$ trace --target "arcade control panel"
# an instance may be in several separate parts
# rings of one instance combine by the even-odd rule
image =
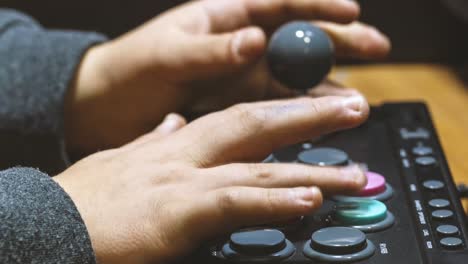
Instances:
[[[468,263],[467,232],[465,215],[427,108],[423,103],[394,103],[372,108],[370,119],[363,126],[288,147],[272,153],[264,162],[294,162],[320,166],[345,166],[357,162],[367,167],[368,185],[356,196],[329,196],[320,210],[288,224],[267,226],[247,227],[210,242],[195,258],[191,258],[191,263],[279,263],[290,264],[345,263],[374,264],[457,264]]]

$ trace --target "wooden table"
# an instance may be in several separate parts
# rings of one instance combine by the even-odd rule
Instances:
[[[339,67],[333,75],[334,79],[358,89],[364,93],[371,104],[379,104],[385,101],[397,101],[424,100],[429,106],[445,152],[454,178],[457,183],[468,183],[468,88],[446,67],[434,65],[376,65],[370,66]],[[468,203],[465,203],[466,208],[468,208]]]

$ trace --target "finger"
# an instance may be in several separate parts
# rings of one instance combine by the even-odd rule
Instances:
[[[223,111],[211,114],[195,121],[177,134],[180,139],[181,145],[188,137],[192,140],[198,140],[199,144],[192,144],[184,148],[184,154],[196,165],[203,167],[217,165],[221,163],[237,161],[258,161],[280,147],[292,144],[342,129],[354,127],[365,121],[368,115],[369,109],[368,105],[364,98],[360,96],[344,97],[328,96],[315,99],[308,97],[286,100],[281,100],[257,103],[240,104]]]
[[[205,0],[200,2],[200,6],[208,19],[209,28],[211,32],[223,32],[235,30],[250,25],[257,25],[266,29],[273,29],[288,21],[301,19],[308,20],[323,20],[344,23],[348,23],[356,19],[359,14],[359,7],[356,2],[347,0],[316,0],[312,1],[308,0],[239,0],[235,1],[227,0]]]
[[[246,66],[257,63],[263,55],[266,49],[266,36],[262,29],[255,27],[248,27],[229,33],[217,34],[197,36],[187,35],[187,42],[190,42],[190,49],[185,49],[187,54],[182,57],[186,58],[184,62],[186,67],[191,69],[189,76],[184,78],[195,78],[199,79],[205,77],[211,77],[236,72],[240,70],[245,71]]]
[[[389,53],[391,46],[389,39],[383,34],[375,28],[359,22],[354,22],[348,25],[340,25],[335,23],[325,22],[316,22],[315,24],[327,32],[334,42],[337,56],[362,59],[377,59],[385,57]]]
[[[185,126],[187,122],[186,122],[185,118],[178,114],[174,113],[169,113],[165,118],[162,123],[157,126],[154,130],[138,138],[131,143],[133,145],[138,145],[143,144],[149,141],[158,139],[173,133],[178,130]]]
[[[227,229],[271,223],[309,214],[321,207],[323,197],[320,191],[317,187],[304,188],[306,187],[290,188],[282,188],[270,189],[250,187],[228,187],[215,190],[209,193],[201,204],[205,205],[205,210],[212,218],[212,226],[222,226]]]
[[[235,163],[216,167],[205,170],[208,175],[212,175],[209,183],[203,182],[211,188],[217,188],[233,186],[241,186],[271,188],[288,188],[301,186],[305,187],[318,186],[325,194],[346,193],[352,193],[361,190],[368,182],[363,170],[358,165],[354,165],[343,167],[320,167],[296,164],[266,163],[253,163],[249,164]]]
[[[344,97],[359,96],[363,96],[358,90],[346,87],[337,82],[330,79],[326,79],[318,85],[307,90],[306,93],[309,96],[315,97],[332,96],[340,96]],[[272,99],[279,98],[284,98],[291,97],[300,95],[300,91],[292,90],[283,85],[275,80],[272,79],[271,84],[269,87],[268,92],[266,98]]]
[[[334,96],[340,96],[347,97],[363,95],[360,92],[354,89],[345,87],[342,85],[332,80],[328,79],[321,83],[317,86],[308,90],[307,94],[313,97]]]
[[[178,114],[174,113],[169,113],[171,114],[168,114],[160,125],[158,125],[154,131],[153,135],[158,135],[163,136],[171,134],[183,127],[187,124],[187,122],[184,117]]]

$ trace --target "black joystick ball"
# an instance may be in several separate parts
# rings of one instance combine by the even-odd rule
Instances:
[[[297,21],[288,23],[282,26],[272,35],[268,49],[267,58],[271,73],[281,83],[289,88],[300,90],[305,90],[314,87],[323,80],[330,71],[334,60],[334,50],[332,42],[326,33],[319,28],[306,21]]]

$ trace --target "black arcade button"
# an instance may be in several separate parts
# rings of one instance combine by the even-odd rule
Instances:
[[[439,190],[443,188],[444,188],[445,184],[443,182],[436,180],[426,180],[428,181],[424,181],[423,184],[424,188],[425,188],[432,191]]]
[[[349,162],[349,156],[343,151],[338,149],[332,148],[314,148],[316,149],[306,150],[301,152],[298,156],[298,160],[302,163],[318,166],[334,166],[347,165]]]
[[[429,206],[430,206],[437,209],[448,207],[450,204],[450,202],[448,200],[444,199],[433,199],[429,201]]]
[[[238,252],[244,254],[263,255],[270,254],[282,250],[286,246],[285,241],[286,240],[285,236],[281,231],[277,230],[256,230],[252,231],[244,231],[233,233],[230,238],[230,246]]]
[[[240,231],[232,234],[229,241],[222,246],[221,253],[225,258],[235,262],[250,263],[276,263],[291,256],[295,251],[295,247],[292,242],[285,238],[285,236],[281,231],[274,229],[259,229],[255,230]]]
[[[271,154],[265,158],[262,162],[265,163],[271,163],[275,161],[273,154]]]
[[[438,220],[444,220],[452,217],[453,216],[453,212],[450,210],[435,210],[437,211],[433,211],[431,215],[432,215],[432,217]]]
[[[283,163],[291,162],[295,162],[297,159],[298,154],[303,150],[303,148],[301,144],[297,144],[295,145],[289,146],[279,150],[275,151],[273,154],[274,159],[279,162],[285,162]]]
[[[444,235],[446,236],[451,235],[455,235],[459,234],[459,230],[456,226],[450,225],[439,225],[436,230],[440,235]]]
[[[459,238],[453,237],[447,237],[440,240],[440,244],[444,247],[448,249],[454,249],[458,248],[463,245],[463,241]]]
[[[433,154],[433,149],[431,147],[423,146],[417,146],[412,149],[412,153],[415,155],[422,156],[430,155]]]
[[[365,234],[361,231],[353,228],[345,227],[330,227],[321,229],[313,233],[311,237],[311,246],[316,250],[323,253],[338,255],[350,254],[358,252],[362,250],[366,245],[366,238]]]
[[[419,157],[415,159],[416,164],[420,166],[428,167],[431,166],[435,166],[437,164],[437,160],[433,157],[429,156],[424,156],[426,157]]]

